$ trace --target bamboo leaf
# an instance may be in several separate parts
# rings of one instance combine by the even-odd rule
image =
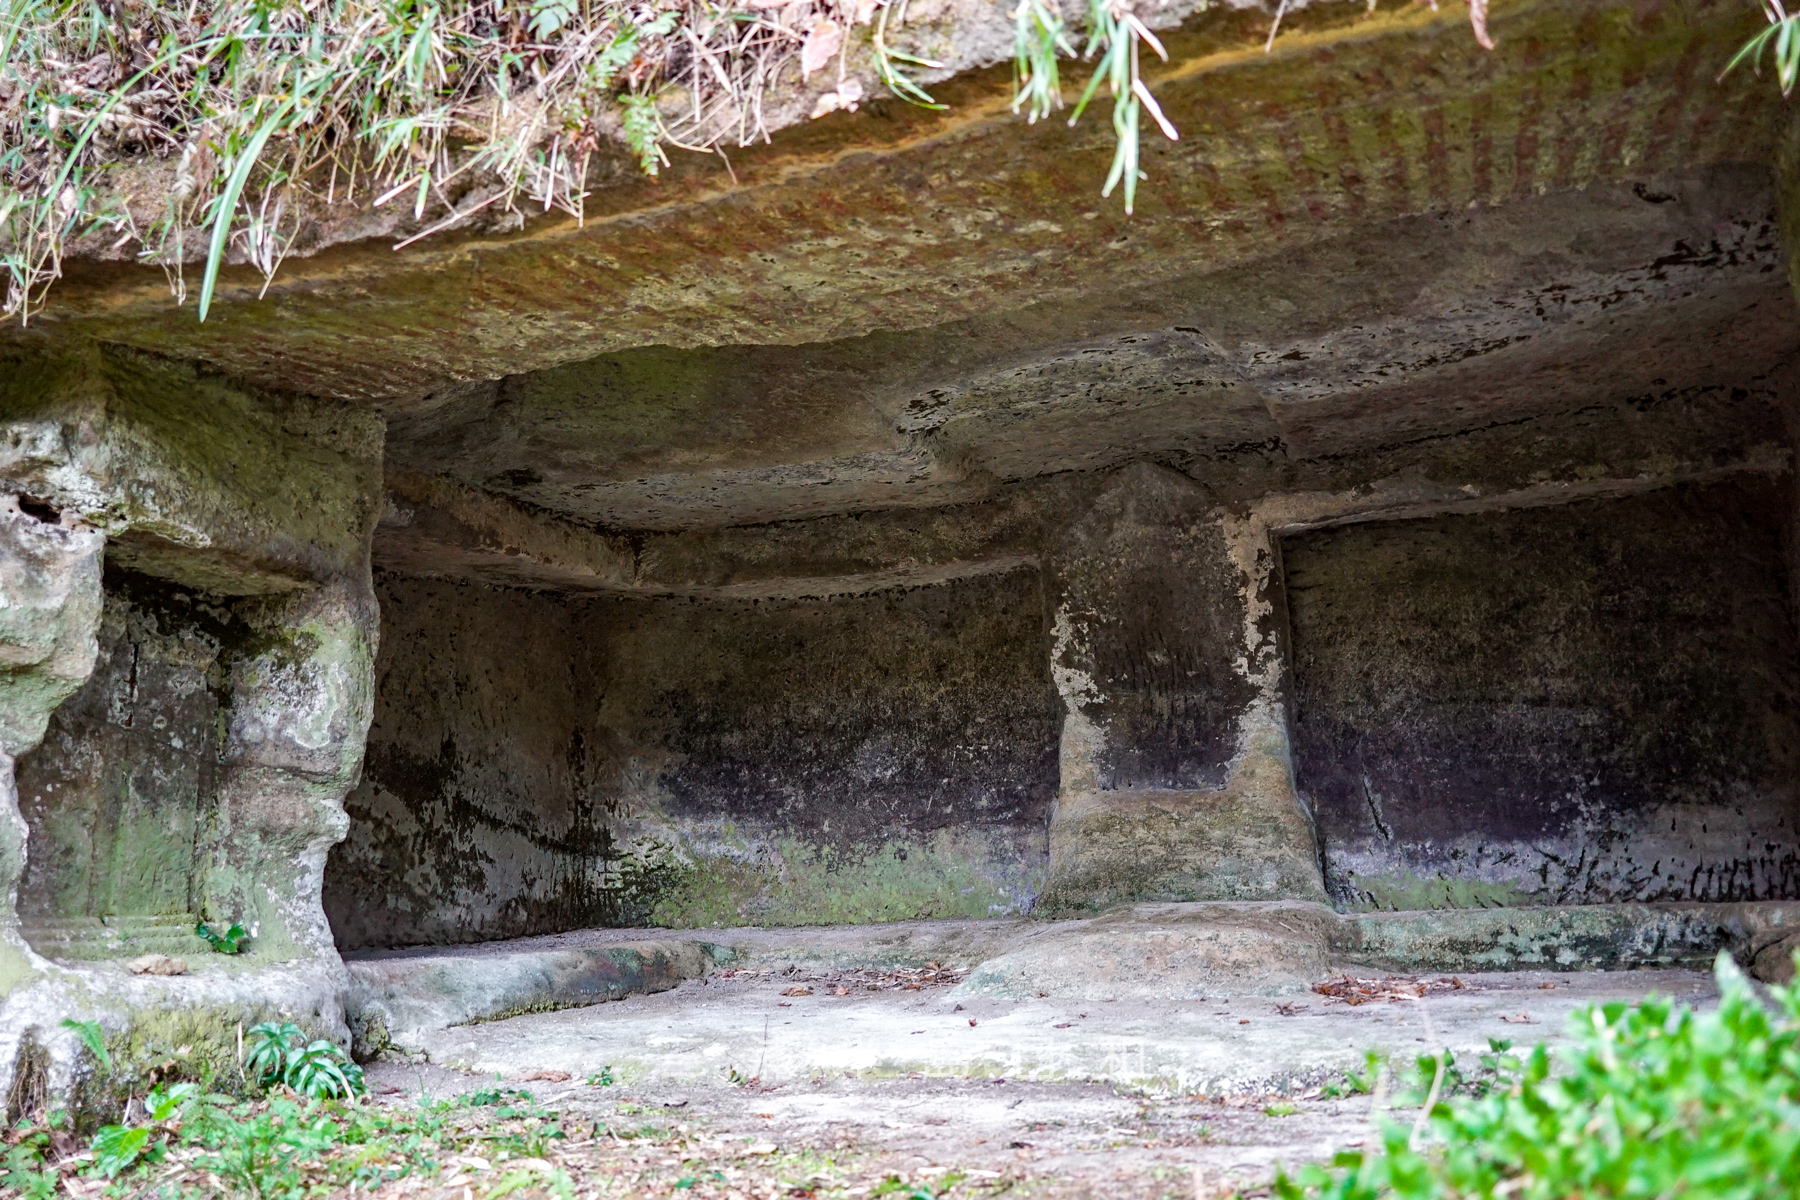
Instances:
[[[269,139],[293,105],[291,97],[279,105],[253,134],[243,150],[239,154],[224,188],[218,197],[203,279],[198,301],[198,319],[203,322],[207,317],[219,270],[228,241],[237,203],[252,170]]]

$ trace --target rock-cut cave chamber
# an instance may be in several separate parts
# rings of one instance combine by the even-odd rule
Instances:
[[[1294,337],[1285,350],[1164,323],[993,360],[978,327],[801,347],[627,351],[435,395],[376,434],[342,427],[291,490],[337,488],[337,515],[373,522],[371,590],[337,602],[341,630],[303,615],[320,590],[267,563],[175,549],[154,533],[125,534],[104,555],[96,665],[17,768],[29,846],[17,902],[26,940],[42,952],[101,953],[118,938],[184,937],[198,915],[241,915],[230,899],[263,864],[233,864],[240,822],[278,840],[324,842],[322,907],[339,950],[479,941],[597,926],[796,925],[1095,911],[1122,901],[1307,899],[1357,910],[1789,900],[1799,891],[1791,441],[1794,306],[1753,178],[1693,180],[1678,205],[1592,193],[1396,231],[1445,288],[1489,267],[1499,240],[1520,277],[1461,298],[1456,322],[1404,318]],[[646,473],[660,458],[736,455],[743,426],[773,442],[866,438],[849,420],[883,404],[899,448],[841,455],[829,471],[787,464]],[[366,754],[339,816],[264,811],[267,771],[318,781],[359,705],[368,708]],[[104,393],[108,437],[152,423],[173,369],[107,352],[77,376]],[[1158,298],[1170,310],[1279,287],[1302,298],[1318,283],[1282,262]],[[1581,221],[1612,236],[1602,263],[1526,266],[1525,238],[1568,244]],[[301,423],[333,419],[237,394],[237,417],[278,445]],[[50,503],[27,496],[14,520],[62,532]],[[954,352],[974,359],[949,383],[937,365]],[[365,681],[344,660],[373,650]],[[280,519],[300,496],[261,500]]]
[[[81,986],[130,1008],[211,1004],[233,1021],[279,1002],[343,1029],[347,955],[606,927],[718,928],[1094,914],[1125,902],[1304,902],[1355,914],[1632,910],[1610,951],[1587,924],[1540,955],[1621,956],[1670,912],[1701,948],[1769,932],[1757,906],[1800,900],[1800,511],[1792,466],[1800,414],[1800,326],[1785,243],[1799,186],[1774,167],[1770,113],[1743,103],[1619,150],[1601,123],[1559,125],[1530,179],[1495,180],[1456,157],[1407,178],[1366,165],[1354,188],[1295,175],[1284,221],[1063,218],[1077,247],[1126,246],[1115,268],[1022,297],[998,263],[1037,233],[995,232],[861,309],[814,244],[785,268],[818,294],[719,250],[682,293],[634,291],[632,305],[667,308],[653,329],[577,316],[614,277],[606,239],[650,236],[602,222],[554,235],[591,258],[501,240],[470,258],[512,298],[451,313],[429,269],[375,301],[319,265],[303,290],[229,296],[202,336],[185,314],[126,317],[95,303],[4,342],[6,743],[20,817],[0,831],[0,867],[17,885],[4,933],[14,1042]],[[251,927],[250,966],[205,993],[107,974],[145,950],[193,953],[198,919]],[[1000,125],[931,151],[952,182],[1043,149],[996,150]],[[710,198],[657,209],[664,252],[715,236]],[[911,143],[864,169],[905,177]],[[1167,103],[1210,104],[1198,75]],[[287,322],[242,333],[265,302]],[[840,204],[875,206],[845,175]],[[1171,156],[1168,186],[1202,186]]]

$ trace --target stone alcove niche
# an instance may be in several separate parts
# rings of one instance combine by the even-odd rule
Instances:
[[[1784,533],[1793,515],[1791,476],[1740,475],[1726,481],[1550,507],[1344,525],[1289,536],[1282,546],[1291,637],[1293,726],[1298,787],[1313,803],[1328,892],[1345,909],[1794,899],[1800,892],[1800,738],[1795,634]]]
[[[388,574],[377,583],[384,627],[365,775],[346,801],[352,827],[326,868],[325,907],[343,951],[498,939],[590,927],[814,924],[1042,912],[1051,819],[1070,747],[1051,665],[1058,642],[1043,569],[1030,565],[929,586],[796,598],[620,597]],[[1792,477],[1775,469],[1552,503],[1487,502],[1472,510],[1329,523],[1275,537],[1267,590],[1281,627],[1272,636],[1298,794],[1311,809],[1327,899],[1341,911],[1793,899],[1800,894],[1796,641],[1791,602]],[[1244,786],[1236,759],[1211,780],[1107,781],[1096,796],[1131,796],[1154,821],[1181,823]],[[1166,633],[1146,627],[1118,643],[1146,664],[1136,704],[1181,715],[1201,682],[1166,680]],[[1175,848],[1199,868],[1144,872],[1143,900],[1261,898],[1211,887],[1205,845]],[[1228,758],[1241,728],[1231,704],[1168,727]],[[1121,487],[1204,496],[1170,471],[1123,471]],[[1208,584],[1227,606],[1210,637],[1229,663],[1235,575]],[[1205,530],[1224,517],[1179,509],[1178,529]]]
[[[383,628],[363,782],[346,799],[351,831],[328,861],[323,900],[341,950],[483,940],[601,925],[823,924],[934,916],[978,917],[1027,911],[1043,879],[1043,827],[1055,786],[1059,705],[1045,663],[1038,572],[1027,568],[928,586],[857,595],[749,599],[625,598],[398,577],[378,582]]]
[[[205,949],[192,932],[204,903],[205,879],[215,825],[224,700],[231,653],[247,636],[222,599],[114,566],[105,572],[96,664],[86,683],[52,715],[43,743],[20,760],[17,770],[20,809],[30,833],[18,904],[24,937],[40,954],[61,959],[91,959],[152,952],[179,953]]]

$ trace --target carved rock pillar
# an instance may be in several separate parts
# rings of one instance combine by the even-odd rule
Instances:
[[[1325,899],[1311,821],[1294,788],[1282,694],[1281,611],[1273,548],[1264,533],[1219,511],[1202,487],[1174,472],[1141,463],[1118,471],[1085,512],[1053,535],[1046,559],[1054,677],[1065,704],[1059,795],[1050,826],[1050,870],[1040,907],[1049,911],[1082,911],[1126,901]]]

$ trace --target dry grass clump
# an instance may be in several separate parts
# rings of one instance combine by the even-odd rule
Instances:
[[[900,71],[922,62],[884,47],[890,0],[184,0],[8,0],[0,50],[0,252],[7,276],[5,314],[29,315],[71,244],[104,237],[114,252],[136,242],[139,257],[167,268],[178,300],[185,298],[183,263],[205,262],[198,300],[204,318],[219,263],[234,253],[271,275],[308,225],[341,203],[409,207],[419,238],[487,211],[559,208],[580,218],[590,160],[603,146],[623,141],[646,173],[666,162],[664,144],[702,150],[766,137],[763,99],[785,74],[790,82],[842,65],[855,26],[875,26],[878,72],[929,101]],[[853,107],[861,93],[852,80],[819,102],[825,107]],[[657,105],[674,93],[690,101],[676,117]]]
[[[0,315],[28,318],[56,278],[69,247],[113,255],[129,252],[165,268],[178,303],[186,301],[185,264],[204,263],[196,307],[205,319],[221,262],[237,257],[272,278],[286,253],[318,239],[320,226],[366,210],[411,211],[398,247],[475,219],[520,222],[526,209],[561,209],[580,219],[595,157],[622,144],[641,170],[655,175],[669,145],[703,152],[768,138],[765,102],[822,71],[834,86],[816,97],[811,116],[858,105],[864,89],[846,68],[853,48],[893,96],[936,108],[917,76],[942,65],[897,49],[889,38],[905,23],[907,0],[8,0],[0,33],[0,265],[6,276]],[[1119,189],[1130,213],[1139,179],[1139,133],[1144,113],[1171,140],[1179,136],[1139,75],[1142,50],[1167,55],[1131,0],[1087,0],[1072,24],[1062,0],[1016,0],[1013,107],[1034,121],[1063,106],[1059,59],[1079,56],[1096,64],[1069,120],[1073,123],[1104,86],[1111,97],[1117,150],[1103,194]],[[1737,58],[1757,65],[1770,49],[1784,91],[1800,76],[1800,18],[1765,0],[1771,27]],[[1475,35],[1485,46],[1487,0],[1468,0]],[[1290,3],[1281,0],[1269,42]]]

